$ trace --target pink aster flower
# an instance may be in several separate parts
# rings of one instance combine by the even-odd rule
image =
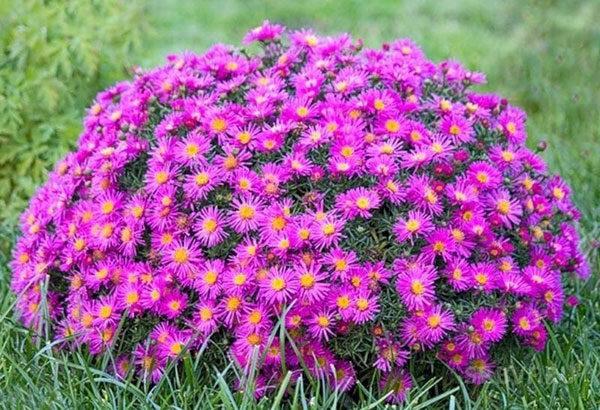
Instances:
[[[523,345],[542,350],[547,340],[546,326],[562,318],[565,279],[592,275],[575,224],[581,216],[572,201],[572,191],[560,177],[550,176],[544,159],[526,147],[525,113],[498,96],[468,90],[486,78],[450,59],[435,65],[411,40],[400,39],[373,50],[347,35],[321,37],[305,29],[283,38],[284,28],[266,21],[247,35],[244,41],[261,43],[247,50],[216,44],[200,56],[190,52],[168,56],[165,66],[143,72],[100,93],[87,111],[77,150],[58,162],[19,220],[22,229],[10,260],[16,315],[36,333],[51,329],[58,349],[84,348],[96,356],[117,348],[118,354],[109,371],[149,383],[158,383],[167,365],[178,372],[180,356],[201,351],[207,341],[227,348],[226,354],[243,370],[234,388],[243,391],[248,374],[256,375],[256,398],[276,392],[287,368],[295,382],[305,370],[341,392],[351,392],[355,383],[370,381],[379,368],[382,392],[399,404],[412,384],[406,365],[410,351],[416,352],[410,366],[417,371],[435,355],[473,384],[486,381],[494,370],[488,355],[506,356],[511,344],[500,343],[509,329]],[[359,339],[377,352],[351,364],[342,358],[348,343]],[[287,337],[273,337],[282,315]],[[389,304],[389,291],[396,292],[401,306]],[[125,340],[133,334],[137,345]]]
[[[462,116],[455,114],[451,114],[442,118],[440,126],[440,131],[448,137],[450,137],[455,144],[462,143],[471,142],[475,139],[473,127],[470,121]]]
[[[402,345],[398,342],[386,339],[382,339],[377,342],[377,359],[375,363],[375,367],[384,372],[389,372],[394,368],[403,366],[408,360],[409,356],[409,352],[402,349]]]
[[[492,194],[486,199],[492,216],[497,216],[504,226],[510,227],[519,223],[522,212],[522,206],[514,199],[510,195],[506,190],[498,190]]]
[[[429,216],[421,212],[412,210],[408,212],[407,217],[398,220],[395,224],[393,229],[398,241],[402,242],[407,240],[413,241],[416,237],[425,235],[432,231],[434,227]]]
[[[317,215],[316,222],[312,227],[312,231],[311,235],[314,239],[314,242],[317,248],[321,250],[333,246],[337,246],[342,236],[342,232],[345,224],[343,220],[339,219],[335,214],[327,214]]]
[[[497,342],[502,339],[506,331],[507,325],[506,315],[502,311],[495,309],[490,309],[482,308],[474,312],[470,320],[471,324],[479,334],[481,334],[484,341]]]
[[[164,371],[165,365],[164,359],[159,358],[154,349],[151,347],[138,344],[134,352],[134,362],[138,368],[138,372],[141,377],[156,383],[161,379]]]
[[[426,269],[416,269],[405,272],[399,272],[396,281],[396,288],[404,304],[411,310],[422,309],[430,305],[435,299],[435,295],[434,282],[436,278],[434,271]]]
[[[431,305],[425,309],[422,315],[418,317],[419,325],[419,338],[426,344],[431,346],[437,343],[443,339],[449,331],[454,330],[455,324],[454,316],[449,310],[443,310],[440,305]]]
[[[329,340],[330,336],[334,335],[334,329],[335,321],[334,317],[332,313],[326,310],[313,312],[308,322],[309,326],[308,329],[311,335],[319,340]]]
[[[360,324],[373,320],[375,316],[379,311],[380,309],[377,297],[370,295],[369,292],[363,291],[359,291],[354,298],[354,312],[352,316],[354,322]]]
[[[270,270],[265,280],[260,283],[260,291],[264,300],[270,303],[283,303],[289,301],[294,296],[298,289],[298,280],[288,268],[277,267]]]
[[[345,217],[351,219],[357,216],[365,218],[371,218],[371,210],[377,208],[380,203],[380,198],[376,192],[362,188],[358,188],[350,190],[345,193],[338,196],[336,200],[336,209]]]
[[[502,112],[498,118],[498,126],[504,134],[509,142],[515,144],[521,144],[525,141],[526,137],[525,125],[526,115],[522,110],[514,107],[510,107]]]
[[[258,228],[258,223],[262,210],[262,201],[254,197],[235,198],[232,202],[233,211],[230,212],[228,223],[230,227],[239,233],[245,233]]]
[[[159,309],[162,314],[168,318],[172,319],[180,316],[187,306],[188,298],[186,294],[174,291],[169,291],[161,300]]]
[[[447,264],[444,272],[449,283],[455,291],[463,291],[469,288],[471,284],[471,281],[469,275],[469,265],[465,259],[455,257],[449,260]]]
[[[217,306],[214,300],[209,299],[201,302],[198,306],[197,310],[192,322],[194,328],[196,328],[205,335],[209,335],[217,329],[218,323],[217,317],[218,313]]]
[[[184,194],[192,200],[204,200],[212,190],[221,183],[223,179],[223,175],[217,172],[214,168],[208,167],[200,167],[186,177],[184,187]]]
[[[196,236],[202,245],[209,247],[215,246],[223,241],[227,235],[224,230],[224,225],[225,225],[223,213],[216,207],[210,206],[202,209],[198,214],[196,218],[195,228],[196,230]]]
[[[477,187],[482,191],[489,191],[498,188],[502,181],[502,177],[499,171],[491,165],[482,161],[472,162],[467,171],[467,175],[470,183]]]
[[[338,360],[332,367],[332,377],[330,382],[332,386],[336,391],[345,392],[349,391],[354,385],[356,381],[356,375],[353,367],[351,363],[347,361]]]
[[[473,286],[486,292],[492,291],[496,286],[496,278],[498,274],[497,268],[491,263],[482,262],[471,265],[469,269],[469,275],[471,279]]]
[[[194,284],[194,288],[198,291],[201,296],[212,298],[216,297],[221,292],[222,276],[225,266],[221,260],[209,260],[200,266]]]
[[[165,254],[167,262],[167,267],[174,270],[175,273],[181,273],[185,275],[192,273],[197,270],[202,260],[201,252],[198,245],[191,239],[185,238],[186,239],[176,241],[171,244],[169,248],[165,250]]]
[[[244,43],[247,44],[257,41],[260,42],[265,42],[274,41],[278,39],[285,30],[283,26],[277,24],[273,24],[268,20],[264,20],[262,25],[255,28],[249,31],[244,38]]]
[[[455,253],[455,242],[451,230],[447,229],[437,229],[426,236],[426,240],[428,245],[423,248],[424,257],[433,259],[439,256],[445,261],[449,259],[451,255]]]
[[[328,295],[331,285],[326,280],[326,275],[320,265],[312,263],[308,265],[303,263],[294,268],[294,274],[296,275],[299,286],[298,289],[300,300],[305,301],[311,304],[317,303],[324,300],[324,298]]]
[[[520,336],[529,336],[535,330],[540,326],[542,317],[537,309],[530,305],[524,305],[518,309],[513,313],[512,318],[513,332]]]

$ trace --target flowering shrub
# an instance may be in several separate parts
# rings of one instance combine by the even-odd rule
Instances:
[[[590,275],[573,222],[580,217],[569,198],[570,190],[559,177],[548,177],[545,162],[526,147],[525,114],[496,95],[471,92],[468,86],[485,82],[482,74],[468,71],[453,60],[434,65],[411,40],[398,40],[377,50],[366,49],[346,35],[324,39],[305,29],[283,38],[284,28],[267,22],[246,35],[245,43],[261,43],[260,55],[218,44],[202,55],[169,56],[166,66],[138,74],[133,82],[121,83],[100,94],[90,108],[76,152],[60,161],[21,218],[23,235],[14,250],[12,288],[18,295],[18,310],[25,325],[52,333],[63,348],[86,347],[93,355],[109,351],[118,358],[114,371],[124,377],[130,370],[151,381],[158,381],[169,363],[217,338],[229,344],[229,355],[241,368],[258,367],[258,396],[275,387],[286,370],[327,380],[336,389],[349,390],[358,376],[367,379],[376,371],[383,394],[392,390],[391,400],[401,401],[413,382],[407,364],[418,371],[437,358],[476,384],[487,380],[493,371],[492,355],[515,348],[515,341],[541,351],[546,343],[545,322],[559,321],[564,305],[563,277]]]

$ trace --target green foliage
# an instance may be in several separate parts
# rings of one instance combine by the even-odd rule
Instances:
[[[0,218],[13,220],[24,207],[28,198],[45,177],[47,170],[73,146],[80,130],[83,110],[89,105],[95,93],[119,79],[126,77],[126,67],[130,64],[132,51],[139,49],[142,35],[145,30],[144,9],[136,2],[113,0],[52,1],[36,0],[5,0],[0,3],[0,147]]]

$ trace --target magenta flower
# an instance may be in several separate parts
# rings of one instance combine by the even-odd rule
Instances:
[[[482,308],[476,311],[471,317],[470,323],[474,328],[482,337],[484,341],[488,341],[497,342],[503,338],[507,328],[507,320],[504,312],[498,310]]]
[[[225,223],[223,213],[218,208],[211,206],[203,209],[199,212],[196,218],[196,235],[200,242],[204,246],[211,247],[216,245],[221,242],[226,238],[226,234],[224,230]]]
[[[173,243],[166,251],[167,267],[174,270],[175,273],[179,273],[188,274],[197,269],[202,260],[200,248],[192,239],[187,238]]]
[[[433,269],[421,269],[417,268],[397,276],[396,288],[405,305],[411,310],[422,309],[431,304],[435,299],[435,295],[434,282],[436,278]]]
[[[298,289],[298,279],[292,274],[291,270],[284,268],[272,268],[269,272],[264,280],[260,284],[260,291],[265,301],[269,303],[283,303],[289,301],[294,296]]]

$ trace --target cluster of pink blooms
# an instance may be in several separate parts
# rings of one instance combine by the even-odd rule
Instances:
[[[168,363],[199,349],[218,333],[231,339],[229,355],[243,369],[259,351],[257,395],[276,387],[285,370],[322,378],[341,391],[353,388],[357,372],[352,362],[332,351],[333,340],[366,326],[370,329],[373,362],[383,393],[392,390],[391,400],[402,400],[413,381],[405,365],[430,352],[475,384],[487,380],[494,370],[489,349],[508,336],[541,350],[547,338],[544,322],[560,320],[565,297],[561,283],[564,274],[586,278],[591,272],[581,252],[574,222],[580,217],[570,200],[570,188],[558,177],[548,177],[545,162],[526,147],[525,114],[496,95],[471,92],[467,86],[485,82],[483,74],[466,70],[456,60],[433,64],[411,40],[397,40],[378,49],[367,49],[347,35],[321,38],[308,29],[285,34],[283,27],[266,22],[246,35],[245,43],[261,50],[257,55],[219,44],[201,55],[190,53],[169,57],[165,66],[142,73],[99,94],[87,115],[77,151],[60,161],[21,218],[23,234],[14,250],[12,288],[18,296],[17,309],[26,326],[49,330],[64,348],[87,348],[93,355],[110,351],[118,357],[115,371],[122,376],[131,371],[151,381],[159,381]],[[367,251],[353,244],[370,240]],[[396,298],[383,297],[389,287]],[[395,316],[394,327],[384,320]]]

